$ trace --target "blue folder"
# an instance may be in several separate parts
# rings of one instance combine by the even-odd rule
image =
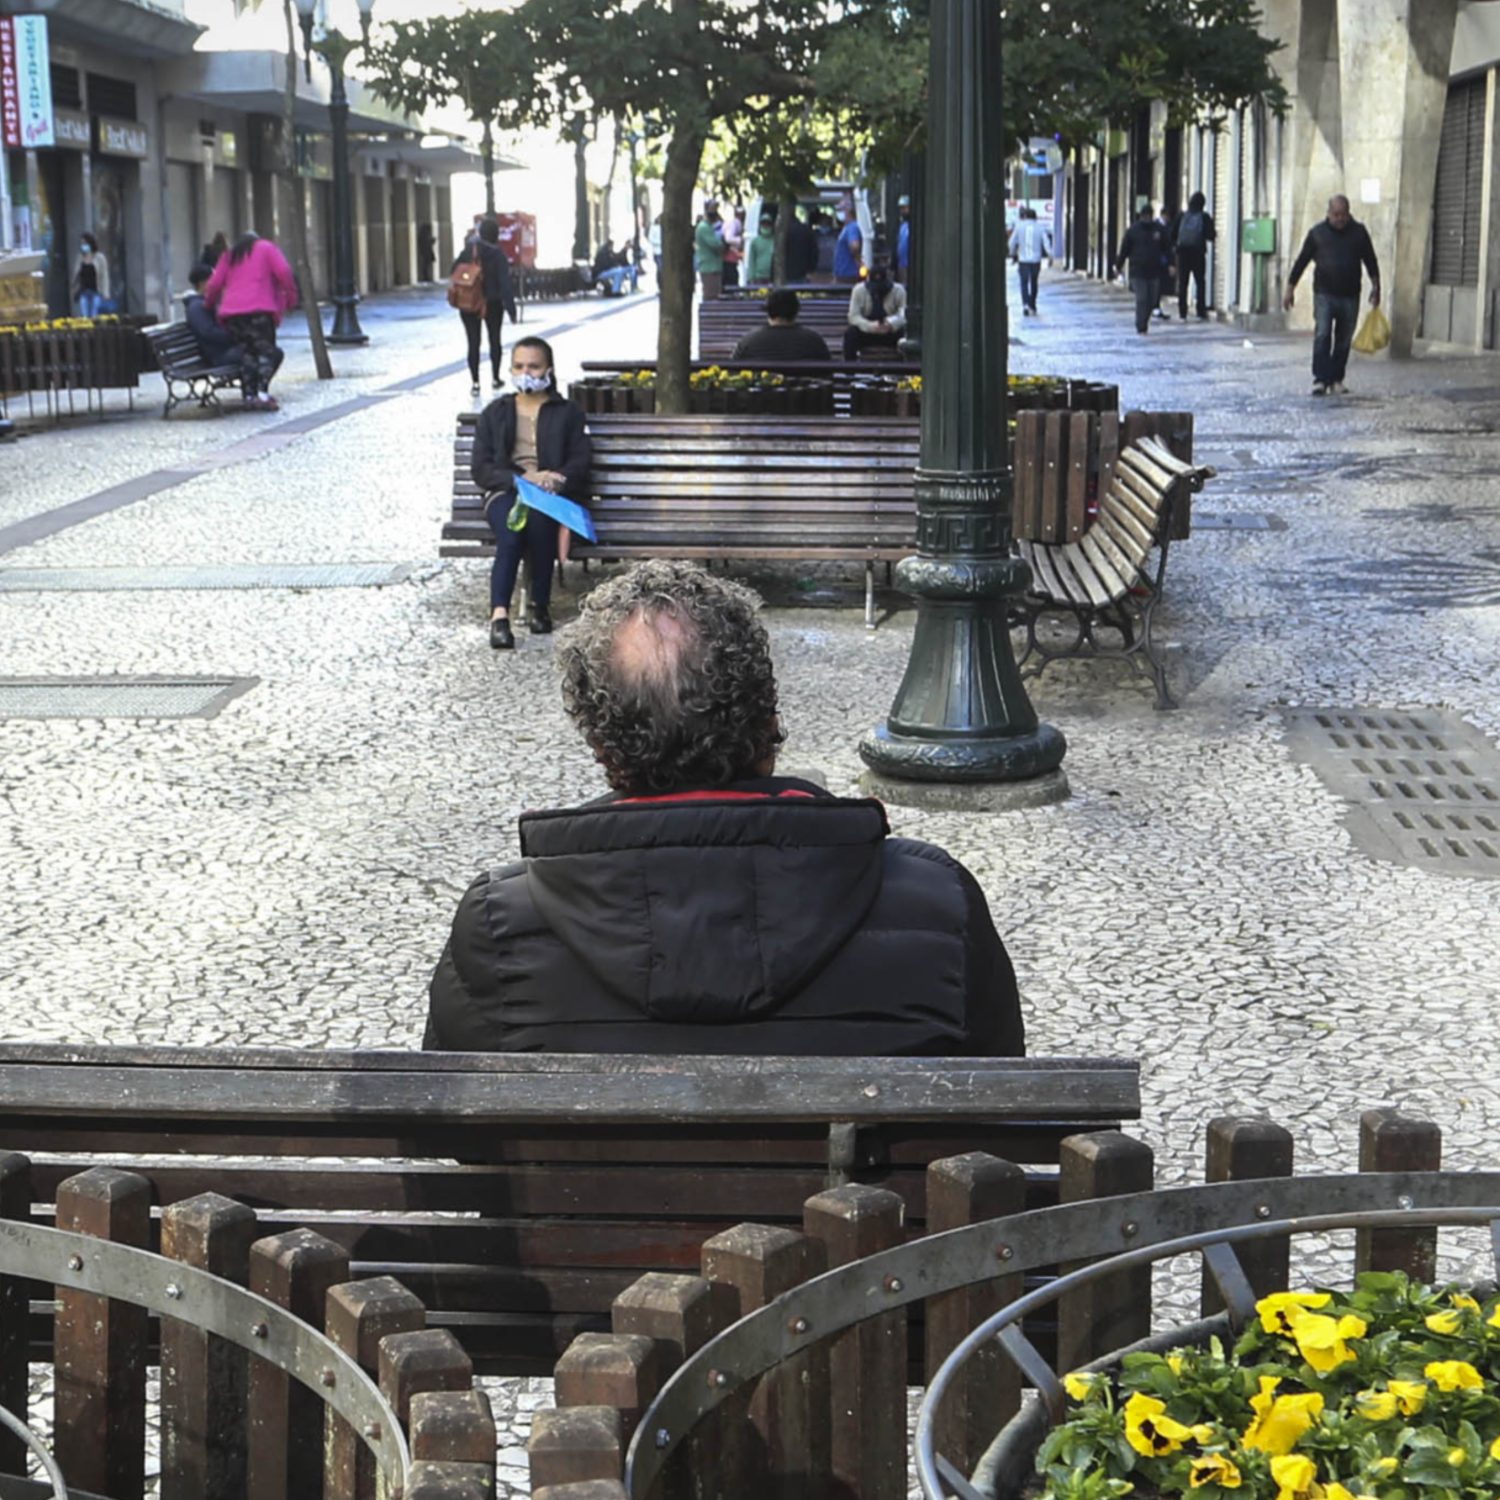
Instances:
[[[590,542],[597,542],[597,534],[588,509],[564,496],[545,490],[518,474],[515,478],[516,498],[528,507],[548,516]]]

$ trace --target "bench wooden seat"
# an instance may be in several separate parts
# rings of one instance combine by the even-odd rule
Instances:
[[[1120,1059],[955,1059],[565,1056],[5,1045],[0,1048],[0,1149],[31,1156],[37,1222],[49,1222],[56,1183],[87,1166],[114,1165],[142,1174],[153,1184],[155,1209],[210,1190],[256,1207],[262,1235],[305,1226],[349,1249],[355,1276],[392,1274],[429,1307],[429,1326],[451,1328],[486,1374],[546,1373],[577,1332],[607,1328],[612,1299],[645,1271],[696,1271],[702,1240],[743,1220],[799,1225],[806,1196],[843,1181],[892,1186],[911,1205],[910,1234],[923,1232],[923,1172],[931,1160],[978,1149],[1025,1166],[1036,1206],[1054,1201],[1060,1142],[1079,1130],[1109,1129],[1140,1114],[1138,1064]],[[43,1343],[51,1323],[38,1306],[32,1332]]]
[[[721,361],[731,357],[741,338],[766,324],[765,301],[763,297],[749,295],[697,302],[698,356],[700,360]],[[826,296],[805,296],[800,299],[798,322],[820,334],[834,355],[839,354],[848,318],[848,306],[852,287],[845,286]]]
[[[1057,542],[1019,541],[1017,550],[1030,567],[1034,579],[1023,609],[1028,642],[1021,660],[1023,675],[1038,675],[1050,661],[1082,656],[1110,656],[1126,660],[1134,670],[1146,669],[1156,685],[1158,709],[1175,707],[1153,636],[1153,615],[1161,597],[1178,497],[1198,489],[1215,471],[1178,458],[1156,437],[1143,437],[1120,452],[1092,525],[1076,532],[1076,539]],[[1077,631],[1073,641],[1060,650],[1039,635],[1039,622],[1059,611],[1070,616]],[[1101,625],[1120,632],[1122,643],[1118,650],[1101,644],[1095,633]]]
[[[610,560],[650,557],[862,561],[866,566],[866,623],[874,623],[874,566],[879,561],[893,562],[915,550],[913,478],[921,438],[916,423],[899,419],[674,417],[592,416],[589,426],[594,448],[591,509],[600,542],[573,541],[572,557]],[[493,539],[470,471],[475,414],[459,416],[455,449],[453,518],[443,527],[443,556],[493,555]]]
[[[189,324],[183,322],[143,330],[167,387],[167,398],[162,414],[165,419],[177,405],[196,398],[200,406],[222,410],[217,393],[221,389],[240,386],[242,375],[240,363],[211,367],[203,360],[196,338]],[[185,394],[178,394],[178,385],[186,387]]]

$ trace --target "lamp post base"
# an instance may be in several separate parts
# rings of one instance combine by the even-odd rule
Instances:
[[[927,781],[898,778],[867,770],[858,781],[861,793],[891,805],[935,812],[974,812],[993,813],[1026,810],[1055,804],[1066,800],[1072,793],[1066,773],[1060,768],[1026,780],[961,782],[955,780]]]
[[[355,346],[367,344],[369,340],[359,324],[355,308],[357,298],[350,296],[334,296],[335,314],[333,325],[327,337],[328,344],[343,346]]]

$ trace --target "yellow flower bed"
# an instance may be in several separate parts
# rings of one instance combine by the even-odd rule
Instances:
[[[101,315],[95,318],[63,317],[47,321],[29,322],[22,325],[0,325],[0,334],[32,334],[56,332],[83,332],[90,331],[97,327],[117,325],[120,321],[117,315]]]
[[[785,376],[767,371],[730,371],[715,365],[690,374],[690,386],[695,389],[746,389],[752,386],[769,387],[782,386],[785,382]]]
[[[1079,1372],[1063,1378],[1071,1404],[1067,1419],[1047,1436],[1038,1454],[1039,1500],[1144,1500],[1183,1495],[1198,1500],[1470,1500],[1500,1496],[1500,1299],[1420,1286],[1397,1272],[1361,1275],[1353,1293],[1280,1292],[1257,1303],[1258,1319],[1228,1353],[1216,1338],[1205,1348],[1126,1356],[1117,1377]]]

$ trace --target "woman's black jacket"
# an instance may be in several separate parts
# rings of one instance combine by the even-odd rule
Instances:
[[[588,479],[591,460],[591,445],[581,407],[552,391],[538,413],[537,432],[538,468],[562,473],[566,479],[559,492],[584,505],[589,499]],[[478,420],[471,460],[471,477],[484,495],[511,491],[516,473],[512,463],[517,428],[516,397],[511,392],[488,404]]]

